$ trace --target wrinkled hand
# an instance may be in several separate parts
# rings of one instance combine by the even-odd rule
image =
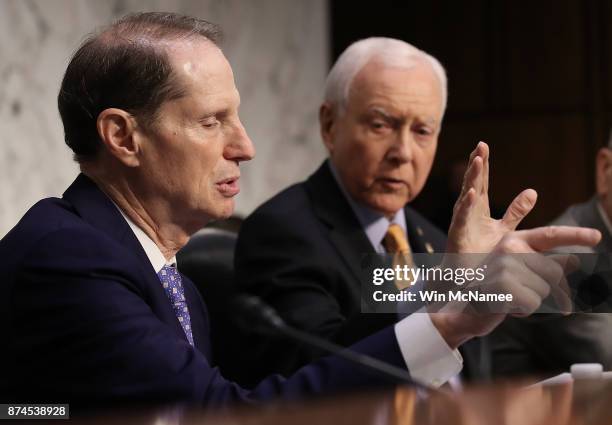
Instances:
[[[467,170],[465,174],[461,192],[454,207],[452,221],[448,232],[447,253],[489,253],[503,237],[510,232],[514,231],[523,218],[534,208],[537,198],[537,193],[532,189],[527,189],[522,192],[511,202],[502,219],[498,220],[491,218],[488,194],[489,178],[489,148],[487,144],[480,141],[470,156]]]
[[[472,309],[439,313],[430,312],[431,320],[447,343],[453,348],[474,337],[489,334],[508,314],[519,316],[529,315],[539,307],[543,299],[552,293],[561,312],[572,311],[565,274],[577,266],[570,256],[565,255],[546,257],[539,253],[563,246],[578,245],[591,247],[599,242],[601,235],[598,230],[576,227],[552,226],[520,231],[515,230],[520,221],[533,209],[537,198],[536,192],[530,189],[521,192],[512,202],[501,220],[491,219],[488,199],[489,151],[487,144],[481,141],[470,156],[461,193],[456,203],[450,228],[447,249],[449,253],[490,253],[484,263],[488,265],[487,280],[491,286],[487,292],[513,294],[513,302],[507,304],[498,312],[482,312]],[[530,254],[521,257],[510,254]]]

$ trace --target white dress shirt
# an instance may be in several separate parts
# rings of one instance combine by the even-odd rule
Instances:
[[[130,227],[143,249],[152,266],[156,273],[159,273],[164,266],[167,265],[176,267],[176,255],[169,260],[167,260],[159,248],[151,238],[139,227],[115,204],[117,208]]]

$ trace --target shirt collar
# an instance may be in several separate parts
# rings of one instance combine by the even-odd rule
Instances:
[[[126,215],[115,203],[111,200],[126,221],[144,250],[147,257],[156,273],[159,273],[165,265],[176,267],[176,255],[167,261],[165,257],[159,248],[151,238]]]
[[[390,220],[382,214],[354,200],[349,194],[345,188],[335,168],[328,158],[327,162],[332,174],[334,178],[358,219],[368,238],[375,251],[379,253],[386,253],[385,249],[381,242],[386,234],[390,224],[394,223],[399,225],[406,234],[406,222],[403,209],[398,210],[394,217]]]

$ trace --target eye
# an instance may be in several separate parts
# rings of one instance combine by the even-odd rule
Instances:
[[[220,123],[216,116],[210,116],[200,120],[201,125],[206,129],[213,129],[217,127]]]
[[[428,137],[434,134],[434,132],[431,128],[423,126],[419,126],[413,129],[414,132],[423,137]]]
[[[380,133],[382,133],[387,131],[391,129],[391,128],[388,124],[388,123],[382,120],[372,120],[370,123],[370,129],[375,132]]]
[[[212,129],[218,126],[219,125],[219,121],[215,119],[213,122],[207,121],[202,123],[203,127],[207,128],[208,129]]]

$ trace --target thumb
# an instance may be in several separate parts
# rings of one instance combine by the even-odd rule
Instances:
[[[537,199],[537,192],[532,189],[526,189],[514,198],[503,217],[501,222],[510,230],[515,230],[518,225],[527,214],[532,210],[536,203]]]

